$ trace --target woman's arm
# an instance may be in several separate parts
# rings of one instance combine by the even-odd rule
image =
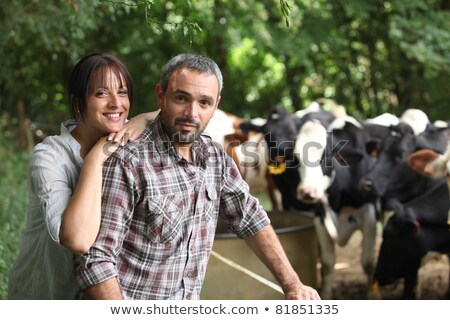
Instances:
[[[100,226],[102,185],[102,173],[103,163],[108,157],[113,152],[118,148],[119,144],[115,142],[108,142],[105,137],[98,141],[86,156],[81,171],[76,188],[63,214],[60,230],[60,243],[73,252],[80,254],[87,252],[90,247],[95,240]]]
[[[60,243],[73,252],[79,254],[87,252],[95,240],[100,226],[101,210],[102,180],[102,167],[103,163],[119,146],[119,140],[121,145],[138,137],[145,129],[148,123],[154,120],[154,119],[160,111],[141,114],[135,117],[125,124],[122,130],[116,133],[112,133],[107,137],[100,139],[89,152],[85,157],[84,162],[76,188],[63,215],[60,230]]]

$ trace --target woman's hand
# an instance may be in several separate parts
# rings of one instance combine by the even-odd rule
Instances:
[[[85,162],[90,161],[92,161],[100,165],[109,158],[110,155],[112,154],[119,148],[120,144],[114,140],[110,141],[106,140],[109,138],[105,137],[103,137],[99,139],[99,140],[91,149],[85,158]]]
[[[110,133],[107,138],[108,141],[114,141],[118,143],[122,146],[129,141],[133,141],[135,139],[140,136],[140,135],[145,129],[148,124],[154,120],[159,113],[159,110],[152,112],[144,113],[136,116],[131,119],[125,124],[121,130],[115,133]]]

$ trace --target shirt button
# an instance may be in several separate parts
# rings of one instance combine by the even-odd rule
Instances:
[[[192,294],[190,293],[186,295],[186,299],[190,300],[192,298]]]
[[[190,271],[189,270],[186,274],[187,277],[192,278],[193,277],[193,273]]]

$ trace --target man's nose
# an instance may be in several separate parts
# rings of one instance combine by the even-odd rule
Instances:
[[[186,108],[185,111],[185,115],[190,118],[197,118],[198,114],[198,106],[195,102],[191,102]]]

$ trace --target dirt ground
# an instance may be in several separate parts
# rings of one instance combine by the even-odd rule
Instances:
[[[360,263],[361,245],[361,232],[356,232],[345,247],[336,247],[337,262],[335,268],[335,284],[333,290],[336,299],[355,300],[367,299],[366,290],[366,277]],[[447,256],[440,256],[440,258],[431,260],[419,270],[419,280],[421,284],[422,291],[420,299],[425,300],[437,300],[446,299],[449,277],[449,264]],[[397,285],[393,285],[388,288],[384,288],[382,299],[401,299],[403,284],[401,280]],[[381,242],[381,235],[377,240],[377,249]]]

